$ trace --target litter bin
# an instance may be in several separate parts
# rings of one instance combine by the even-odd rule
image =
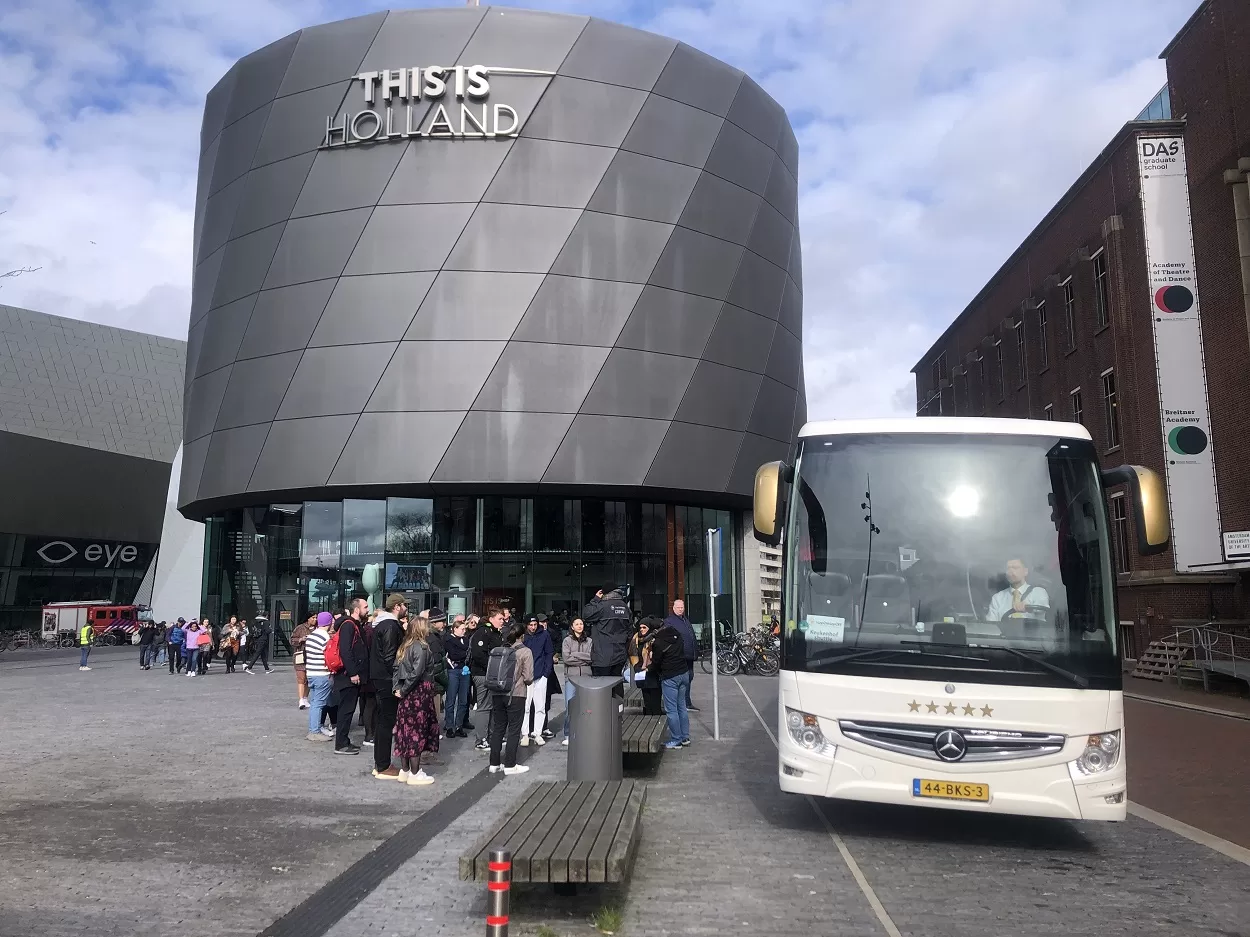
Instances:
[[[573,698],[570,702],[570,739],[568,753],[567,781],[609,781],[622,779],[621,699],[613,695],[613,689],[623,682],[620,677],[575,676],[567,678],[574,688]]]

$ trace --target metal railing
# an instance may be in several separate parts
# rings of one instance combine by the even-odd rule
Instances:
[[[1250,637],[1220,630],[1208,625],[1177,627],[1168,641],[1186,650],[1193,666],[1202,670],[1204,687],[1210,689],[1210,674],[1214,672],[1226,676],[1250,681]]]

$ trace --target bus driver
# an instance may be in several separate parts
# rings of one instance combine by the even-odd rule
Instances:
[[[1006,563],[1006,571],[1009,587],[998,592],[991,598],[987,613],[987,621],[999,621],[1006,617],[1025,617],[1029,608],[1049,608],[1049,596],[1044,588],[1028,584],[1027,579],[1029,571],[1021,559],[1013,558]]]

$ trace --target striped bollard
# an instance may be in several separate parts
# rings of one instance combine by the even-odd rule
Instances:
[[[487,937],[508,937],[509,929],[510,889],[512,873],[511,851],[506,850],[492,850],[489,854],[487,927],[486,931]]]

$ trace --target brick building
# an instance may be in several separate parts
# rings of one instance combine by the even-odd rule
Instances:
[[[980,415],[1077,421],[1089,428],[1105,466],[1135,462],[1163,474],[1187,460],[1167,452],[1170,444],[1159,399],[1167,380],[1155,347],[1169,355],[1169,309],[1151,269],[1143,198],[1151,173],[1144,154],[1168,140],[1183,140],[1181,156],[1192,226],[1192,262],[1201,313],[1193,295],[1194,376],[1205,376],[1208,417],[1198,438],[1214,459],[1214,483],[1207,477],[1212,523],[1202,532],[1209,555],[1201,565],[1173,552],[1143,559],[1130,548],[1131,509],[1121,491],[1111,492],[1111,516],[1119,576],[1120,617],[1146,625],[1137,635],[1158,634],[1182,619],[1250,619],[1250,563],[1229,552],[1225,533],[1250,531],[1250,212],[1245,175],[1250,168],[1250,5],[1243,0],[1205,0],[1164,51],[1169,82],[1142,112],[1124,126],[915,366],[918,415]],[[1189,515],[1175,506],[1183,487],[1172,478],[1173,527]]]

